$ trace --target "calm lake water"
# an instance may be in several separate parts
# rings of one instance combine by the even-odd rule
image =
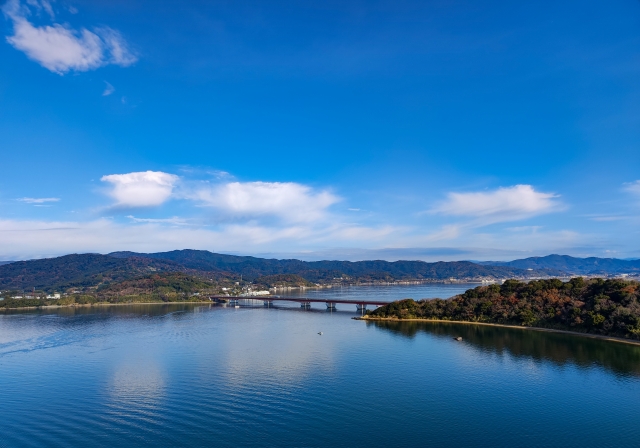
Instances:
[[[369,323],[352,320],[356,308],[346,305],[331,313],[319,306],[307,311],[288,303],[274,308],[177,305],[141,305],[0,314],[0,446],[304,446],[323,447],[380,446],[615,447],[640,445],[640,347],[565,335],[467,325],[424,323]],[[424,287],[418,297],[434,296]],[[454,342],[453,336],[463,336],[464,342]]]

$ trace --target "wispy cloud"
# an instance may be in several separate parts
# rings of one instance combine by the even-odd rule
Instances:
[[[453,240],[459,237],[463,229],[463,225],[454,224],[452,225],[445,225],[436,231],[428,234],[422,238],[422,241],[431,243],[432,242],[449,240]]]
[[[180,225],[187,225],[188,223],[186,219],[181,218],[177,217],[165,218],[137,218],[131,215],[128,215],[127,218],[129,218],[132,222],[137,223],[165,224]]]
[[[125,208],[158,206],[170,199],[174,188],[179,181],[179,177],[175,175],[163,172],[151,171],[144,172],[135,172],[123,174],[104,175],[100,180],[111,185],[107,193],[110,196],[116,201],[114,206]]]
[[[21,4],[19,0],[10,0],[3,6],[3,11],[13,24],[13,35],[7,37],[7,41],[15,48],[25,53],[28,57],[54,73],[61,74],[71,71],[85,71],[92,70],[108,64],[127,66],[136,62],[137,58],[119,32],[108,27],[95,28],[93,32],[85,28],[73,29],[68,26],[55,23],[43,26],[36,26],[27,19],[30,14],[30,7],[41,8],[49,12],[53,20],[53,9],[48,1],[29,0],[26,4]]]
[[[395,230],[389,227],[377,228],[341,224],[317,227],[308,225],[265,226],[252,223],[242,223],[211,227],[180,225],[150,220],[133,224],[121,224],[105,218],[86,222],[75,222],[0,220],[0,259],[17,259],[77,252],[98,252],[105,253],[118,250],[147,251],[157,251],[188,247],[193,248],[232,252],[236,251],[270,251],[285,247],[303,249],[326,246],[328,240],[333,244],[366,244],[393,234]]]
[[[612,222],[625,220],[630,218],[627,216],[622,216],[618,215],[612,216],[600,215],[602,216],[595,216],[588,218],[592,221],[599,222]]]
[[[640,180],[636,180],[636,181],[624,184],[624,190],[633,194],[636,195],[640,196]]]
[[[445,215],[476,218],[478,223],[486,224],[519,220],[546,213],[556,211],[562,208],[557,195],[553,193],[545,193],[536,191],[531,185],[517,185],[510,187],[503,187],[492,191],[456,193],[452,192],[447,195],[447,199],[436,206],[431,212]]]
[[[27,0],[26,3],[34,8],[38,12],[43,11],[47,13],[51,18],[51,19],[55,19],[55,14],[53,10],[52,6],[49,0]]]
[[[109,82],[105,81],[105,90],[103,91],[102,96],[108,96],[114,93],[115,92],[115,88]]]
[[[314,250],[322,253],[311,258],[348,259],[417,259],[436,260],[485,259],[501,254],[500,259],[555,253],[566,253],[581,256],[603,253],[603,250],[620,250],[623,255],[630,256],[628,245],[620,247],[595,235],[580,234],[570,231],[529,231],[524,235],[519,231],[496,234],[468,234],[445,247],[436,238],[421,239],[407,232],[408,229],[340,224],[318,227],[300,224],[271,227],[248,223],[234,224],[215,227],[207,227],[158,222],[119,223],[109,219],[101,219],[83,222],[8,220],[0,220],[0,259],[21,259],[60,255],[68,253],[96,252],[105,253],[121,250],[149,252],[188,248],[210,250],[219,252],[252,254],[267,253],[280,258],[287,253],[312,254]],[[383,256],[374,252],[384,251],[385,246],[390,252]],[[583,245],[588,241],[589,247]]]
[[[53,202],[59,202],[61,198],[48,197],[50,198],[36,198],[25,197],[16,199],[18,201],[30,204],[41,204]]]

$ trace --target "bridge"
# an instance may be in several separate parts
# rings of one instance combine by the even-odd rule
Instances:
[[[327,310],[336,310],[336,304],[349,304],[356,305],[356,310],[362,312],[366,311],[368,305],[382,306],[391,303],[391,301],[363,300],[318,299],[316,298],[291,297],[269,296],[210,296],[210,299],[218,303],[227,303],[233,305],[238,305],[239,300],[254,300],[263,301],[264,306],[272,306],[274,301],[279,301],[296,302],[300,303],[301,308],[310,309],[312,303],[325,303]]]

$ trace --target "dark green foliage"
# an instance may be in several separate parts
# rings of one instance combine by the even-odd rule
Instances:
[[[51,292],[55,290],[64,291],[69,288],[82,288],[95,286],[107,282],[119,281],[156,271],[185,271],[183,267],[167,260],[155,260],[134,257],[125,259],[121,259],[99,254],[74,254],[56,258],[22,261],[0,266],[0,290],[9,289],[30,290],[34,288]]]
[[[415,301],[407,299],[384,306],[370,312],[371,317],[416,318],[493,323],[551,328],[630,338],[640,339],[640,283],[615,279],[609,280],[575,278],[565,284],[558,279],[538,280],[525,283],[510,279],[501,285],[480,286],[447,300],[438,299]]]

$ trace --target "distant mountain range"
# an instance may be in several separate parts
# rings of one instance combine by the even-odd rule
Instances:
[[[106,255],[94,254],[73,254],[55,258],[15,262],[0,266],[0,289],[30,289],[61,290],[104,285],[155,272],[183,272],[207,278],[229,278],[253,281],[261,277],[286,274],[295,274],[310,282],[323,284],[339,282],[345,283],[411,280],[441,280],[451,278],[463,279],[524,278],[535,275],[542,276],[562,275],[559,271],[546,269],[533,271],[505,266],[482,265],[466,261],[429,263],[421,261],[361,261],[357,262],[341,261],[324,261],[308,262],[292,259],[284,260],[228,255],[196,250],[177,250],[175,251],[149,254],[128,252],[117,252]]]
[[[533,257],[506,262],[487,261],[477,263],[482,265],[501,266],[510,267],[520,269],[532,269],[536,270],[545,269],[552,269],[575,275],[588,275],[629,273],[631,274],[640,272],[640,260],[625,260],[610,258],[599,258],[595,257],[583,258],[578,258],[565,255],[552,254],[544,257]]]
[[[297,275],[310,282],[323,284],[339,282],[346,283],[416,280],[443,280],[455,278],[460,280],[514,278],[526,279],[531,277],[597,274],[640,273],[640,260],[628,260],[593,258],[584,259],[558,255],[535,257],[507,262],[471,262],[467,261],[430,263],[421,261],[319,261],[309,262],[293,259],[283,260],[221,254],[198,250],[177,250],[168,252],[152,253],[116,252],[107,255],[93,254],[75,254],[54,258],[12,262],[0,266],[0,289],[28,289],[61,290],[105,285],[156,272],[181,272],[210,279],[229,279],[261,282],[260,277],[286,275]]]

